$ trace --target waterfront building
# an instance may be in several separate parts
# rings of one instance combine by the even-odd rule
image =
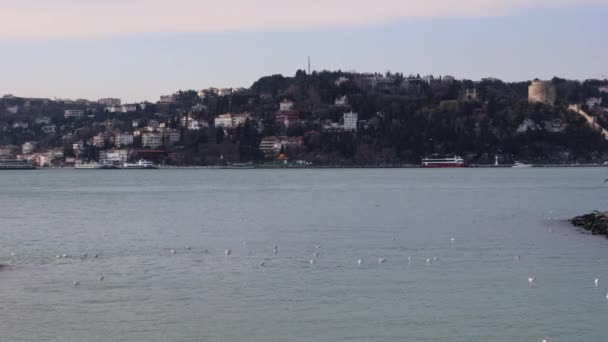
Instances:
[[[348,106],[348,98],[345,94],[344,96],[336,98],[335,103],[334,101],[335,106],[341,107],[345,107]]]
[[[271,137],[264,137],[260,144],[260,151],[262,151],[267,158],[274,157],[280,153],[281,149],[292,147],[299,147],[303,145],[303,138],[301,137],[269,136]]]
[[[42,127],[42,131],[47,134],[56,133],[57,131],[57,126],[55,125],[47,125]]]
[[[34,122],[35,122],[36,125],[49,125],[51,122],[51,118],[46,116],[44,116],[42,117],[36,118]]]
[[[602,98],[600,97],[592,97],[587,99],[586,100],[586,105],[591,109],[602,104]]]

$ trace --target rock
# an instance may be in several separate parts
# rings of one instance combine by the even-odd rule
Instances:
[[[571,224],[584,230],[589,232],[594,235],[603,235],[608,239],[608,212],[604,212],[594,211],[593,213],[576,217],[570,220]]]

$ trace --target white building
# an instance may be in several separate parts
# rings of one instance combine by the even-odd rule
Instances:
[[[188,123],[187,129],[196,131],[200,130],[209,126],[207,122],[200,120],[193,120]]]
[[[127,105],[123,105],[121,108],[121,112],[124,113],[129,113],[136,112],[137,110],[137,105],[133,104],[129,104]]]
[[[350,81],[349,80],[347,77],[342,76],[340,77],[334,82],[336,86],[339,86]]]
[[[292,110],[294,106],[294,102],[290,100],[282,100],[284,101],[280,102],[280,111],[283,112],[290,111]]]
[[[340,97],[335,100],[335,106],[341,107],[345,107],[348,106],[348,98],[345,94],[344,96]]]
[[[77,110],[71,109],[73,110],[65,110],[64,115],[65,118],[80,118],[84,117],[85,113],[85,111],[83,110]]]
[[[147,132],[142,134],[142,145],[143,147],[155,149],[163,146],[163,137],[162,133],[158,132]]]
[[[608,85],[600,87],[599,88],[599,92],[602,93],[608,93]]]
[[[121,106],[121,99],[115,98],[105,98],[98,100],[99,105],[100,104],[109,107],[115,106],[116,107]]]
[[[49,133],[56,133],[57,129],[56,125],[45,125],[47,126],[43,126],[42,129],[43,132],[48,134]]]
[[[22,154],[30,154],[34,151],[36,146],[35,143],[31,142],[27,142],[22,145]]]
[[[115,144],[117,147],[128,146],[133,145],[134,139],[134,135],[130,133],[120,133],[115,136]]]
[[[49,117],[40,117],[35,119],[35,123],[36,125],[40,125],[44,124],[47,125],[51,123],[51,118]]]
[[[353,112],[349,112],[351,113],[345,113],[343,119],[344,117],[344,130],[351,131],[355,131],[357,130],[358,122],[358,114]]]
[[[251,113],[245,112],[246,113],[236,114],[228,113],[219,115],[214,121],[216,127],[220,127],[229,129],[238,127],[239,125],[243,125],[246,121],[252,117]]]
[[[602,104],[602,98],[600,97],[591,97],[586,100],[586,105],[591,109]]]
[[[121,107],[119,106],[109,106],[105,108],[106,111],[110,113],[116,113],[121,111]]]
[[[539,129],[539,126],[532,120],[528,118],[526,118],[519,126],[517,129],[518,134],[519,133],[523,133],[529,131],[534,131]]]

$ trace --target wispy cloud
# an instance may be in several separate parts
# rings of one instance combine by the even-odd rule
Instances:
[[[311,0],[303,1],[281,0],[233,0],[229,1],[207,0],[7,0],[0,0],[0,38],[7,39],[34,38],[76,38],[134,33],[167,32],[214,32],[271,29],[301,29],[378,23],[412,17],[494,16],[529,8],[571,6],[590,4],[608,4],[608,0],[375,0]]]

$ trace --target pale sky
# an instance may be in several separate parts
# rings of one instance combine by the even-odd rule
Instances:
[[[605,62],[608,48],[602,44],[605,20],[608,16],[608,0],[381,0],[371,1],[349,0],[236,0],[228,1],[184,0],[0,0],[0,92],[24,96],[83,98],[120,97],[126,100],[155,100],[161,94],[189,88],[199,89],[210,86],[248,86],[260,76],[276,73],[291,75],[305,66],[306,56],[312,55],[314,69],[334,69],[382,72],[388,70],[410,73],[451,74],[458,77],[473,78],[495,76],[511,80],[558,75],[574,78],[602,77],[608,73]]]

